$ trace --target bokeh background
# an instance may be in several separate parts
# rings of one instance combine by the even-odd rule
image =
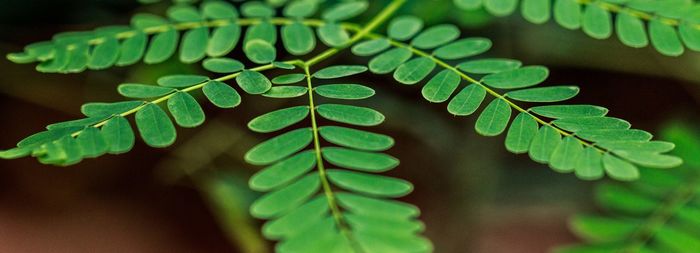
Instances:
[[[242,161],[243,152],[268,136],[247,132],[244,124],[255,116],[295,101],[283,101],[244,95],[244,103],[232,111],[205,107],[208,119],[204,126],[194,129],[179,129],[176,145],[166,149],[152,149],[139,142],[129,154],[91,159],[67,168],[44,166],[31,159],[0,161],[0,252],[135,252],[231,252],[254,253],[270,252],[272,244],[259,237],[260,222],[247,216],[247,205],[259,195],[247,189],[247,178],[258,169]],[[420,206],[427,226],[426,235],[434,241],[437,252],[518,253],[545,252],[558,245],[572,243],[578,240],[567,230],[567,219],[576,212],[597,210],[591,199],[595,182],[584,182],[570,175],[556,173],[522,155],[509,154],[503,147],[503,136],[492,138],[478,136],[473,129],[475,117],[459,118],[450,115],[444,110],[445,104],[431,104],[421,99],[419,88],[399,85],[388,76],[362,75],[354,81],[374,86],[379,94],[366,102],[389,117],[377,130],[394,136],[398,144],[388,152],[401,159],[402,165],[392,174],[415,183],[416,191],[403,200]],[[635,49],[624,46],[615,39],[595,40],[578,31],[569,31],[554,24],[536,25],[527,22],[517,15],[505,18],[493,18],[483,12],[457,11],[447,0],[411,1],[401,12],[421,16],[432,24],[452,22],[463,26],[463,36],[482,36],[494,40],[494,48],[488,56],[520,59],[527,64],[547,65],[551,70],[550,84],[580,85],[583,92],[572,102],[596,104],[612,109],[610,115],[629,120],[634,126],[657,134],[668,122],[681,120],[697,124],[700,113],[700,53],[688,52],[677,58],[665,57],[649,48]],[[0,62],[0,115],[3,130],[0,136],[0,149],[10,148],[19,140],[51,123],[78,118],[80,104],[93,101],[121,101],[115,87],[122,82],[153,82],[161,75],[177,73],[197,73],[202,71],[198,65],[183,65],[175,60],[152,66],[138,64],[130,67],[65,75],[37,73],[32,65],[16,65],[2,58]],[[167,3],[142,5],[133,0],[0,0],[0,54],[18,51],[28,43],[48,39],[55,33],[73,30],[88,30],[104,25],[127,24],[131,15],[137,12],[164,13]],[[367,60],[344,53],[332,60],[363,65]],[[385,1],[372,1],[375,8]]]

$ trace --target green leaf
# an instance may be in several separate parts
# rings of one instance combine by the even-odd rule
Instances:
[[[266,41],[259,39],[254,39],[244,44],[244,52],[248,58],[253,62],[259,64],[264,64],[272,62],[276,59],[276,50],[271,44]]]
[[[209,1],[203,3],[201,7],[203,15],[208,18],[215,19],[234,19],[238,17],[238,13],[233,5],[229,3],[221,1]]]
[[[301,82],[302,80],[306,79],[306,75],[302,74],[294,73],[296,74],[287,74],[279,76],[276,77],[272,79],[272,83],[275,84],[289,84]]]
[[[319,196],[279,218],[271,221],[265,224],[262,229],[263,234],[266,238],[273,239],[279,239],[290,238],[304,231],[309,227],[313,225],[326,216],[330,209],[327,200],[324,196]]]
[[[161,108],[154,104],[148,103],[140,110],[135,115],[136,124],[142,138],[149,146],[156,147],[166,147],[174,143],[176,138],[176,131],[172,122],[168,116]]]
[[[346,43],[350,40],[350,36],[347,31],[344,30],[340,25],[333,23],[328,23],[321,26],[318,30],[318,36],[321,41],[326,45],[330,47],[340,47]]]
[[[486,95],[486,92],[484,88],[476,84],[470,84],[459,92],[449,103],[447,107],[448,112],[454,115],[461,116],[465,116],[470,115],[476,111],[479,107],[483,101]]]
[[[448,100],[450,97],[458,87],[461,81],[461,78],[458,74],[451,70],[445,69],[440,72],[428,81],[424,87],[423,87],[421,92],[424,98],[429,101],[435,103],[440,103]]]
[[[298,181],[277,191],[264,195],[253,203],[250,209],[253,216],[257,218],[271,218],[283,214],[304,203],[318,191],[320,187],[320,177],[315,174],[309,174]]]
[[[585,10],[583,13],[582,24],[582,28],[585,33],[594,38],[599,39],[604,39],[610,37],[612,33],[612,18],[610,13],[598,4],[591,4],[586,6]]]
[[[355,1],[342,3],[337,4],[326,10],[322,14],[322,19],[330,21],[340,21],[349,19],[358,15],[364,12],[368,8],[369,4],[365,1]]]
[[[649,34],[652,46],[661,53],[668,56],[678,56],[684,53],[684,48],[676,31],[674,27],[664,23],[660,20],[654,17],[649,23]]]
[[[211,37],[207,46],[207,55],[214,57],[220,57],[226,55],[234,49],[238,42],[240,38],[241,34],[241,28],[236,24],[230,24],[228,25],[219,27],[214,29]]]
[[[320,79],[334,79],[354,75],[367,71],[367,67],[358,65],[337,65],[328,67],[327,67],[318,71],[313,74],[313,77]]]
[[[503,71],[514,70],[522,66],[521,62],[517,60],[507,59],[501,59],[493,58],[491,59],[484,59],[474,60],[462,63],[456,67],[462,70],[470,73],[479,74],[489,74],[501,72]]]
[[[609,117],[582,117],[578,118],[564,118],[553,121],[553,124],[563,129],[568,131],[577,132],[582,130],[597,129],[627,129],[631,126],[629,122],[617,118]]]
[[[606,149],[615,151],[619,150],[626,151],[652,152],[659,153],[667,152],[672,150],[675,148],[675,144],[669,142],[659,141],[603,141],[595,144]]]
[[[565,28],[574,30],[581,27],[582,13],[581,7],[577,0],[558,0],[554,2],[553,11],[555,21]]]
[[[423,26],[423,22],[421,19],[414,16],[400,16],[395,18],[389,23],[388,30],[388,36],[393,39],[401,41],[407,40],[415,36],[418,32],[422,30]]]
[[[529,110],[535,113],[546,117],[558,119],[561,118],[594,117],[601,117],[607,115],[608,109],[599,106],[589,105],[549,105],[547,106],[539,106],[530,108]]]
[[[314,90],[318,95],[329,98],[338,99],[363,99],[368,98],[374,95],[375,91],[367,86],[355,84],[328,84],[316,87]]]
[[[200,21],[204,18],[200,14],[194,7],[187,5],[177,5],[170,7],[167,11],[167,16],[174,21],[179,22],[193,22]]]
[[[505,16],[509,15],[513,13],[517,7],[518,1],[514,0],[484,0],[484,5],[485,9],[491,13],[496,16]]]
[[[287,5],[285,7],[283,11],[284,16],[288,17],[299,18],[306,18],[312,16],[316,11],[318,7],[318,3],[315,1],[308,1],[302,0],[300,1],[293,1]]]
[[[236,81],[241,88],[247,93],[252,94],[260,94],[264,93],[270,89],[272,85],[269,79],[262,74],[258,72],[249,70],[245,70],[236,77]]]
[[[144,62],[148,64],[153,64],[160,63],[166,60],[172,56],[176,51],[179,38],[179,34],[174,28],[170,28],[167,31],[156,34],[152,39],[149,47],[144,58]]]
[[[143,56],[146,50],[147,42],[147,36],[143,33],[139,31],[135,31],[134,35],[124,40],[121,45],[119,51],[120,52],[118,61],[116,63],[117,66],[124,66],[133,64],[139,61]]]
[[[614,242],[620,240],[624,240],[630,236],[638,230],[640,225],[637,221],[616,219],[603,217],[587,216],[578,215],[571,221],[571,228],[577,235],[592,241],[599,242]]]
[[[266,18],[271,17],[275,15],[275,10],[269,6],[261,2],[255,1],[249,1],[241,5],[241,12],[244,16],[254,18]]]
[[[648,45],[647,35],[645,30],[643,21],[636,17],[626,11],[621,11],[616,17],[616,28],[618,37],[622,43],[628,46],[638,48],[644,47]]]
[[[444,24],[431,27],[422,32],[411,41],[411,45],[417,48],[422,49],[430,49],[441,46],[454,40],[458,38],[460,34],[460,30],[454,25],[450,24]]]
[[[473,10],[477,9],[482,6],[482,0],[453,0],[454,4],[459,8],[465,10]]]
[[[686,46],[690,49],[696,51],[700,51],[700,30],[693,24],[689,22],[682,22],[679,26],[679,33],[680,37]]]
[[[137,108],[139,106],[143,105],[143,101],[123,101],[125,102],[107,103],[87,103],[81,106],[81,112],[85,115],[89,117],[97,117],[101,116],[110,115],[120,114],[127,111]]]
[[[273,163],[299,151],[310,144],[313,138],[312,133],[310,128],[303,128],[294,130],[288,132],[268,140],[255,146],[246,153],[245,158],[246,161],[254,165],[265,165]]]
[[[277,41],[277,28],[270,22],[261,22],[259,23],[247,28],[244,40],[244,45],[252,41],[257,39],[265,41],[271,45],[275,45]]]
[[[394,139],[388,136],[344,127],[334,126],[324,126],[318,129],[320,134],[326,141],[334,144],[351,148],[370,151],[382,151],[388,149],[394,145]]]
[[[590,129],[576,132],[576,135],[584,139],[595,142],[608,141],[647,141],[651,140],[652,136],[651,134],[645,131],[636,129]]]
[[[334,165],[345,168],[371,172],[382,172],[390,170],[398,166],[399,162],[396,158],[385,154],[354,150],[336,147],[326,147],[322,149],[322,153],[325,160]]]
[[[292,70],[296,68],[295,65],[289,63],[277,61],[273,61],[272,64],[275,67],[281,69]]]
[[[374,126],[380,124],[384,121],[385,117],[379,112],[370,108],[347,105],[333,104],[324,104],[317,106],[316,110],[322,117],[332,121],[361,126]]]
[[[379,55],[370,60],[368,66],[372,73],[380,74],[384,74],[389,73],[393,71],[402,64],[410,59],[413,53],[408,49],[404,48],[394,48]]]
[[[515,118],[511,124],[506,137],[505,142],[505,146],[507,150],[513,153],[519,154],[523,153],[527,153],[534,138],[538,131],[538,124],[530,114],[524,113],[519,113]]]
[[[641,165],[645,167],[654,168],[659,168],[664,169],[676,167],[683,163],[682,159],[674,156],[660,154],[649,152],[639,152],[621,151],[617,151],[614,153],[621,157],[626,159],[631,162]]]
[[[46,126],[46,129],[50,130],[68,127],[84,127],[88,126],[93,125],[107,119],[110,116],[106,115],[102,115],[98,117],[86,118],[80,119],[67,121],[51,124]]]
[[[436,63],[432,59],[424,57],[418,57],[407,62],[403,64],[397,68],[393,75],[394,79],[395,79],[401,83],[411,85],[419,82],[429,75],[436,66]]]
[[[555,149],[561,141],[561,137],[559,133],[552,127],[548,126],[542,126],[537,133],[532,141],[529,151],[529,155],[532,160],[537,162],[544,163],[548,163]]]
[[[416,217],[421,213],[415,206],[395,201],[367,197],[354,194],[341,192],[336,194],[339,205],[357,214],[373,217],[385,217],[399,219],[407,219]]]
[[[290,98],[297,97],[305,95],[308,91],[308,87],[292,86],[276,86],[271,88],[271,89],[264,93],[262,95],[266,97],[277,98]]]
[[[592,147],[586,147],[583,151],[578,157],[577,161],[575,165],[575,173],[577,177],[582,179],[589,180],[593,180],[602,178],[604,171],[602,163],[602,157],[601,153]]]
[[[201,107],[198,103],[195,98],[188,93],[184,92],[176,92],[172,97],[168,99],[167,106],[170,112],[174,118],[178,125],[189,128],[198,126],[202,124],[205,120],[205,115]]]
[[[204,69],[216,73],[233,73],[238,72],[244,69],[244,65],[241,62],[234,59],[226,58],[209,58],[204,61],[203,64]]]
[[[374,39],[359,43],[355,45],[351,48],[352,53],[359,56],[370,56],[378,53],[385,50],[391,46],[389,40],[385,39]]]
[[[130,125],[127,119],[121,116],[117,116],[107,121],[105,125],[101,129],[101,134],[108,145],[108,152],[112,154],[120,154],[125,153],[132,149],[134,145],[135,141],[135,137]]]
[[[259,132],[265,133],[277,131],[292,125],[299,122],[307,117],[309,113],[309,106],[296,106],[292,107],[278,110],[264,114],[255,118],[248,123],[248,128],[254,131]]]
[[[218,107],[223,108],[233,108],[237,106],[241,103],[241,98],[237,91],[229,85],[222,82],[213,80],[209,82],[203,86],[203,91],[204,95],[208,98],[210,102]]]
[[[174,89],[165,87],[161,87],[152,85],[136,84],[122,84],[118,86],[118,91],[120,95],[131,98],[149,98],[160,97],[168,94],[176,90]]]
[[[94,158],[102,155],[107,152],[109,147],[104,138],[100,132],[100,130],[94,127],[89,127],[80,132],[80,134],[76,139],[78,145],[82,156],[90,158]]]
[[[637,168],[632,164],[616,157],[608,153],[606,153],[603,157],[602,161],[606,172],[610,177],[617,180],[626,181],[634,180],[639,178],[639,172]]]
[[[458,59],[469,57],[481,54],[487,51],[491,48],[492,44],[490,40],[485,38],[466,38],[451,43],[443,46],[435,50],[433,53],[436,57],[449,60]]]
[[[480,134],[486,136],[494,136],[498,135],[503,132],[506,128],[510,119],[512,109],[508,103],[502,99],[497,98],[492,101],[484,110],[478,118],[475,125],[475,130]]]
[[[541,66],[527,66],[521,68],[488,75],[482,79],[483,82],[492,87],[502,89],[513,89],[533,86],[543,82],[547,77],[549,73],[548,68]]]
[[[314,151],[304,151],[264,169],[257,173],[250,179],[249,184],[250,188],[257,191],[269,191],[278,188],[295,180],[310,171],[316,164],[316,156]]]
[[[209,78],[205,76],[193,75],[171,75],[162,77],[157,80],[158,85],[165,87],[176,88],[183,88],[188,87],[207,82]]]
[[[551,8],[551,2],[548,0],[523,0],[522,5],[522,14],[524,18],[530,22],[538,24],[542,24],[549,20],[550,16]]]
[[[385,197],[401,197],[410,193],[413,189],[413,185],[404,180],[383,176],[374,175],[352,171],[336,170],[328,170],[327,174],[330,180],[334,185],[347,190],[374,196]]]
[[[120,52],[120,46],[118,40],[114,37],[110,35],[104,37],[104,40],[99,44],[95,46],[93,50],[90,58],[87,64],[88,68],[97,70],[102,69],[108,68],[117,62]]]
[[[687,252],[688,249],[696,249],[700,247],[700,239],[698,239],[696,234],[688,231],[681,228],[675,228],[671,226],[661,226],[658,231],[655,238],[658,244],[663,245],[668,248],[675,252]]]
[[[526,102],[557,102],[567,100],[577,95],[579,91],[579,88],[575,86],[551,86],[553,87],[548,87],[532,88],[520,90],[512,91],[504,95],[515,100]]]
[[[206,54],[208,45],[209,35],[209,29],[206,27],[200,27],[188,31],[184,34],[180,48],[180,60],[184,63],[193,63],[198,61],[204,58]]]
[[[571,136],[567,136],[560,142],[554,150],[550,158],[550,167],[559,172],[565,173],[574,171],[575,166],[578,161],[578,157],[583,153],[583,148],[579,140]]]
[[[282,38],[283,43],[287,51],[294,55],[304,55],[310,52],[315,48],[316,42],[314,35],[313,30],[307,26],[297,21],[289,25],[285,25],[281,30]]]

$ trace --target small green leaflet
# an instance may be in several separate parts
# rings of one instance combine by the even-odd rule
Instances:
[[[97,117],[101,116],[110,115],[120,114],[127,111],[137,108],[139,106],[143,105],[144,102],[140,101],[123,101],[125,102],[105,103],[86,103],[81,106],[81,112],[85,115],[89,117]]]
[[[547,77],[549,73],[547,68],[542,66],[527,66],[521,68],[497,73],[485,76],[482,80],[484,83],[492,87],[502,89],[509,89],[522,88],[536,85],[544,81]]]
[[[555,102],[567,100],[577,95],[579,91],[579,88],[575,86],[554,86],[550,87],[546,87],[532,88],[520,90],[512,91],[504,95],[515,100],[526,102]]]
[[[209,71],[216,73],[234,73],[240,71],[244,69],[244,65],[240,62],[234,59],[226,58],[208,58],[203,63],[203,68]]]
[[[152,39],[144,58],[144,62],[148,64],[153,64],[160,63],[166,60],[172,56],[175,52],[177,47],[177,43],[179,39],[179,33],[175,29],[171,28],[169,30],[161,33],[156,34]]]
[[[88,63],[87,64],[90,69],[103,69],[111,67],[118,59],[120,51],[119,50],[119,43],[115,37],[111,36],[107,36],[103,42],[99,44],[93,49],[92,54]]]
[[[569,172],[573,172],[576,165],[578,161],[578,157],[582,154],[584,149],[578,139],[571,136],[567,136],[560,142],[554,150],[550,158],[550,167],[559,172],[565,173]]]
[[[336,4],[336,5],[326,10],[322,14],[322,19],[330,21],[340,21],[352,18],[362,13],[367,9],[369,5],[367,1],[355,1],[351,2],[348,2]]]
[[[318,3],[314,1],[293,1],[286,5],[283,11],[283,15],[287,17],[300,18],[306,18],[313,15],[316,11],[318,7]]]
[[[525,153],[529,150],[531,143],[538,131],[538,124],[533,117],[526,113],[521,113],[516,116],[511,125],[507,133],[505,141],[505,146],[508,151],[518,154]]]
[[[490,40],[485,38],[466,38],[451,43],[443,46],[435,50],[433,53],[436,57],[449,60],[465,58],[468,57],[478,55],[487,51],[491,48],[492,44]]]
[[[492,58],[490,59],[481,59],[469,61],[462,63],[457,66],[459,69],[470,73],[479,74],[489,74],[516,69],[522,66],[522,64],[519,60],[505,59]]]
[[[247,93],[252,94],[260,94],[264,93],[270,89],[272,85],[269,79],[262,74],[258,72],[249,70],[245,70],[236,77],[236,81],[241,88]]]
[[[531,111],[539,115],[551,118],[561,118],[584,117],[601,117],[607,115],[608,109],[599,106],[589,105],[549,105],[547,106],[539,106],[530,108],[530,112]]]
[[[575,173],[577,177],[582,179],[589,180],[593,180],[598,179],[603,177],[604,171],[602,161],[602,154],[592,147],[586,147],[583,151],[579,156],[575,166]]]
[[[192,97],[189,93],[183,92],[176,92],[173,96],[169,98],[167,102],[167,106],[170,112],[179,126],[190,128],[195,127],[201,125],[205,120],[205,116],[203,110],[194,97]]]
[[[208,2],[204,2],[201,8],[202,10],[202,14],[206,17],[213,19],[230,19],[237,18],[238,14],[234,6],[229,3],[221,1],[210,1]]]
[[[273,16],[275,14],[275,10],[270,7],[263,2],[255,1],[250,1],[242,4],[240,8],[241,8],[241,13],[246,17],[261,18],[265,18]]]
[[[395,79],[401,83],[411,85],[419,82],[428,76],[436,66],[436,63],[432,59],[424,57],[418,57],[407,62],[403,64],[397,68],[393,75],[394,79]]]
[[[193,63],[198,61],[204,58],[206,54],[209,38],[209,29],[206,27],[200,27],[188,31],[184,34],[180,48],[180,61],[184,63]]]
[[[344,127],[334,126],[322,126],[319,130],[320,135],[327,141],[337,145],[358,149],[370,151],[383,151],[390,148],[394,143],[394,139],[388,136]]]
[[[120,95],[130,98],[151,98],[160,97],[172,93],[175,89],[150,85],[140,84],[120,84],[117,89]]]
[[[155,147],[166,147],[174,143],[176,138],[176,131],[172,122],[168,116],[161,108],[154,104],[148,103],[142,109],[137,112],[135,118],[137,127],[143,140],[150,146]]]
[[[632,164],[616,157],[608,153],[606,153],[603,157],[602,161],[606,172],[610,177],[617,180],[626,181],[633,180],[639,178],[639,172],[637,168]]]
[[[604,39],[610,37],[612,33],[612,18],[610,13],[601,6],[597,4],[593,4],[591,5],[587,5],[583,13],[582,25],[582,29],[585,33],[594,38],[599,39]]]
[[[281,30],[282,40],[285,47],[287,51],[294,55],[303,55],[308,53],[315,48],[316,41],[314,35],[313,30],[307,26],[299,22],[295,22],[289,25],[285,25]]]
[[[664,23],[656,17],[649,22],[649,35],[651,42],[652,46],[656,49],[661,53],[668,56],[678,56],[684,53],[684,48],[676,31],[674,27]]]
[[[158,85],[165,87],[176,88],[183,88],[192,86],[206,82],[210,79],[206,76],[192,75],[171,75],[162,77],[157,80]]]
[[[117,66],[124,66],[133,64],[139,61],[143,56],[145,52],[147,44],[147,36],[142,32],[136,31],[134,35],[128,38],[123,41],[119,50],[120,53],[118,61],[116,63]]]
[[[367,71],[367,67],[359,65],[337,65],[333,66],[327,67],[318,71],[313,74],[313,77],[320,79],[334,79],[354,75]]]
[[[266,41],[259,39],[254,39],[244,44],[244,52],[249,59],[253,62],[259,64],[264,64],[269,63],[275,60],[276,56],[276,50],[271,44]]]
[[[352,171],[338,170],[327,170],[329,179],[337,186],[351,191],[375,196],[382,197],[401,197],[406,195],[413,190],[413,185],[404,180],[383,176],[369,174]]]
[[[550,16],[551,9],[551,4],[550,0],[523,0],[521,9],[523,17],[530,22],[538,24],[542,24],[549,20]]]
[[[444,24],[431,27],[422,32],[411,41],[411,45],[417,48],[422,49],[431,49],[443,45],[452,41],[458,38],[460,34],[459,29],[455,26],[451,24]]]
[[[494,136],[498,135],[503,132],[506,128],[508,124],[511,114],[512,109],[508,103],[502,99],[497,98],[492,101],[484,110],[478,118],[476,122],[475,128],[478,133],[485,136]]]
[[[621,11],[616,17],[616,27],[617,35],[620,41],[624,44],[631,47],[639,48],[647,46],[649,42],[648,41],[643,21],[626,11]]]
[[[423,22],[421,19],[414,16],[401,16],[393,19],[390,23],[388,29],[388,34],[390,38],[402,41],[407,40],[411,38],[420,31],[422,30],[423,26]]]
[[[255,146],[246,153],[245,158],[246,161],[254,165],[265,165],[273,163],[293,154],[307,146],[311,143],[313,136],[310,128],[303,128],[294,130],[288,132],[268,140]]]
[[[248,127],[253,131],[265,133],[277,131],[292,125],[304,119],[308,116],[309,112],[309,106],[295,106],[297,107],[292,107],[278,110],[271,112],[265,114],[257,117],[248,123]]]
[[[352,53],[359,56],[370,56],[378,53],[385,50],[391,46],[389,40],[385,39],[373,39],[375,40],[370,40],[359,43],[355,45],[351,48]]]
[[[581,26],[582,14],[582,9],[580,4],[575,0],[558,0],[554,2],[553,8],[554,12],[554,17],[555,21],[565,28],[570,29],[577,29]]]
[[[576,118],[568,118],[558,119],[552,122],[553,124],[565,130],[575,132],[583,130],[596,129],[629,129],[631,125],[629,122],[617,118],[609,117],[580,117]]]
[[[529,155],[532,160],[538,162],[543,163],[547,163],[550,159],[552,154],[561,141],[561,135],[553,127],[547,126],[542,126],[538,131],[531,143],[529,150]]]
[[[350,36],[345,29],[343,29],[340,25],[333,23],[327,23],[318,29],[318,36],[321,41],[326,45],[330,47],[340,47],[346,43],[350,40]]]
[[[249,184],[252,189],[259,191],[268,191],[277,188],[290,182],[298,178],[311,170],[316,165],[316,157],[314,151],[304,151],[268,167],[255,174],[250,180]]]
[[[509,15],[514,12],[518,4],[518,0],[484,0],[484,5],[485,9],[491,13],[496,16],[505,16]]]
[[[460,82],[461,82],[461,78],[458,74],[451,70],[445,69],[440,72],[428,81],[424,87],[423,87],[421,92],[424,98],[429,101],[435,103],[440,103],[448,100],[450,97],[458,87]]]
[[[226,55],[234,49],[238,42],[240,38],[241,34],[241,28],[236,24],[228,24],[230,25],[215,28],[213,32],[207,47],[207,55],[214,57],[220,57]]]
[[[636,129],[591,129],[587,130],[576,131],[576,135],[584,139],[595,142],[608,141],[650,141],[653,136],[649,133],[645,131]]]
[[[349,193],[338,193],[336,195],[341,206],[348,209],[353,212],[359,214],[364,214],[369,216],[373,216],[406,219],[416,217],[420,214],[418,208],[412,205],[396,201],[373,198],[363,196]]]
[[[321,184],[319,175],[314,174],[309,174],[301,179],[279,190],[267,194],[256,200],[250,207],[251,213],[255,218],[271,218],[282,214],[303,203],[319,190]]]
[[[314,90],[318,95],[329,98],[340,99],[363,99],[368,98],[374,95],[375,91],[367,86],[356,84],[328,84],[316,87]]]
[[[402,64],[410,59],[413,54],[409,49],[403,48],[393,48],[375,57],[369,62],[368,67],[372,73],[380,74],[384,74],[389,73],[393,71]]]
[[[297,97],[305,95],[308,91],[308,87],[292,86],[276,86],[271,88],[271,89],[264,93],[262,95],[266,97],[277,98],[290,98]]]
[[[99,129],[92,127],[88,127],[81,132],[76,139],[78,146],[83,157],[94,158],[102,155],[107,152],[109,147]]]
[[[383,122],[385,118],[381,113],[370,108],[347,105],[333,104],[325,104],[317,106],[316,110],[322,117],[333,121],[355,125],[362,126],[374,126]]]
[[[117,116],[109,120],[101,129],[101,133],[109,147],[108,149],[109,153],[114,154],[120,154],[125,153],[132,149],[134,145],[135,141],[135,137],[130,125],[127,119],[121,116]]]
[[[210,81],[202,87],[203,92],[210,102],[218,107],[223,108],[232,108],[238,106],[241,102],[241,98],[237,91],[229,85],[219,81]]]
[[[454,115],[461,116],[466,116],[470,115],[476,111],[483,101],[486,95],[485,89],[477,84],[470,84],[459,92],[449,103],[447,107],[448,112]]]
[[[287,74],[279,76],[276,77],[272,79],[272,83],[275,84],[289,84],[296,83],[300,82],[306,78],[307,77],[303,74],[296,73],[294,74]]]
[[[326,147],[322,149],[323,158],[335,166],[351,169],[372,172],[382,172],[390,170],[398,166],[399,162],[396,158],[385,154],[354,150],[336,147]]]

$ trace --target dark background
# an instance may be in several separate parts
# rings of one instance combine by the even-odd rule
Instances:
[[[258,195],[247,189],[246,179],[258,169],[242,162],[242,153],[267,136],[245,131],[245,123],[257,115],[298,101],[282,101],[244,95],[244,104],[234,110],[221,110],[205,105],[208,121],[202,128],[179,130],[177,144],[167,149],[151,149],[141,142],[128,154],[91,159],[67,168],[44,166],[32,159],[0,161],[0,252],[266,252],[271,243],[262,241],[257,233],[260,222],[246,216],[247,204]],[[475,117],[455,118],[444,110],[445,104],[431,104],[420,98],[420,88],[399,85],[388,76],[362,75],[355,81],[376,87],[378,95],[366,102],[388,115],[387,122],[377,129],[396,138],[398,144],[388,152],[401,159],[402,165],[393,174],[414,183],[417,189],[404,200],[421,207],[428,235],[436,245],[436,252],[544,252],[554,246],[577,241],[567,230],[567,218],[577,211],[596,210],[590,198],[594,183],[577,180],[573,175],[556,173],[522,155],[509,154],[503,147],[503,136],[491,138],[479,136],[473,130]],[[648,48],[634,49],[621,45],[616,38],[595,40],[578,31],[569,31],[550,22],[544,25],[529,24],[517,15],[493,20],[483,13],[466,13],[454,10],[447,1],[435,1],[429,11],[410,1],[403,12],[420,14],[431,23],[452,22],[464,24],[463,36],[483,36],[494,40],[494,48],[488,56],[520,59],[526,64],[539,64],[549,66],[552,74],[547,84],[579,85],[583,92],[571,102],[597,104],[611,109],[610,115],[628,120],[636,127],[656,134],[670,120],[698,120],[700,97],[700,54],[691,51],[678,58],[665,57]],[[93,101],[119,101],[115,86],[126,81],[153,82],[158,76],[176,73],[198,73],[200,67],[182,65],[176,61],[150,66],[139,64],[130,67],[65,75],[37,73],[32,65],[16,65],[2,58],[0,62],[0,113],[4,132],[0,137],[0,149],[9,148],[25,136],[40,131],[46,124],[78,118],[80,104]],[[89,30],[103,25],[126,24],[133,13],[140,11],[163,13],[166,4],[142,6],[132,1],[48,1],[2,0],[0,5],[0,54],[18,51],[31,42],[49,39],[54,33],[76,30]],[[346,63],[364,64],[366,60],[344,53],[331,60]],[[224,195],[212,194],[218,186],[228,189]],[[222,203],[236,203],[223,208]]]

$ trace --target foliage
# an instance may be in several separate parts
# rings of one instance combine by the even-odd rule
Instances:
[[[596,190],[596,200],[609,214],[605,216],[597,215],[578,215],[571,220],[571,230],[588,244],[562,248],[556,251],[560,253],[617,252],[696,252],[700,245],[700,210],[697,205],[700,201],[698,194],[700,186],[700,135],[687,125],[675,125],[665,130],[664,137],[679,144],[675,152],[685,159],[687,165],[682,168],[666,171],[646,169],[641,170],[641,177],[639,181],[626,185],[603,183]]]
[[[693,0],[669,0],[663,1],[645,0],[502,0],[453,0],[456,5],[465,10],[472,10],[482,8],[497,16],[506,16],[515,13],[519,4],[522,17],[531,23],[542,24],[553,18],[558,24],[567,29],[581,29],[589,36],[598,39],[605,39],[611,37],[615,29],[618,39],[625,45],[636,48],[645,47],[650,44],[660,53],[670,56],[677,56],[683,54],[685,47],[694,51],[700,51],[700,7]]]
[[[129,101],[84,104],[81,109],[86,118],[48,125],[43,131],[21,140],[15,148],[0,152],[0,157],[7,159],[34,156],[42,163],[66,166],[101,155],[126,153],[134,146],[136,133],[126,117],[133,114],[138,134],[147,145],[160,148],[172,145],[177,139],[176,126],[191,128],[203,124],[206,118],[197,96],[200,90],[208,101],[219,108],[234,108],[243,102],[240,93],[280,99],[307,97],[308,103],[269,112],[251,120],[247,127],[258,133],[276,133],[274,137],[252,148],[244,158],[249,164],[267,166],[251,179],[250,188],[268,193],[253,204],[250,212],[256,217],[270,220],[262,230],[266,237],[278,241],[277,252],[432,252],[432,244],[420,235],[424,226],[416,219],[420,212],[414,206],[390,199],[404,196],[412,191],[411,182],[377,174],[398,167],[399,160],[382,152],[395,144],[391,137],[363,129],[383,123],[385,116],[374,109],[349,104],[354,101],[372,97],[376,91],[367,85],[342,82],[342,78],[362,73],[392,74],[394,79],[404,85],[422,84],[422,96],[431,103],[447,103],[447,111],[456,116],[467,116],[476,112],[488,95],[491,99],[476,119],[475,130],[482,136],[496,136],[506,132],[505,147],[510,152],[529,155],[532,160],[548,165],[557,172],[570,173],[587,180],[602,178],[606,174],[617,180],[635,180],[640,176],[637,166],[667,168],[681,165],[680,158],[664,154],[675,148],[673,143],[653,140],[649,132],[632,128],[628,121],[608,116],[607,108],[584,104],[542,104],[567,101],[579,93],[579,87],[566,85],[536,87],[547,79],[550,71],[544,66],[524,66],[519,60],[496,58],[476,58],[493,46],[491,41],[481,37],[461,38],[459,28],[448,23],[425,28],[422,19],[405,15],[389,19],[405,1],[394,0],[365,25],[346,22],[368,10],[367,1],[347,1],[327,6],[316,0],[297,0],[283,6],[280,18],[272,6],[256,1],[244,2],[238,10],[233,4],[221,1],[205,1],[198,8],[180,3],[167,10],[167,19],[149,14],[135,14],[130,26],[107,27],[88,32],[72,32],[56,35],[52,40],[29,45],[21,52],[8,55],[8,59],[18,63],[37,63],[37,71],[67,73],[129,65],[142,61],[148,64],[162,63],[177,54],[182,63],[202,62],[203,68],[219,76],[206,76],[180,73],[161,77],[155,85],[135,83],[120,84],[116,90]],[[316,71],[316,66],[348,48],[357,56],[371,57],[366,66],[337,64]],[[243,58],[228,58],[239,43]],[[289,72],[272,78],[264,72],[273,69]],[[386,34],[372,32],[384,23],[388,23]],[[345,101],[341,103],[315,103],[317,99]],[[530,109],[515,103],[538,103]],[[289,131],[284,129],[301,124],[305,126]],[[325,169],[327,163],[343,169]],[[278,51],[278,40],[285,50]],[[319,19],[313,18],[320,9]]]

